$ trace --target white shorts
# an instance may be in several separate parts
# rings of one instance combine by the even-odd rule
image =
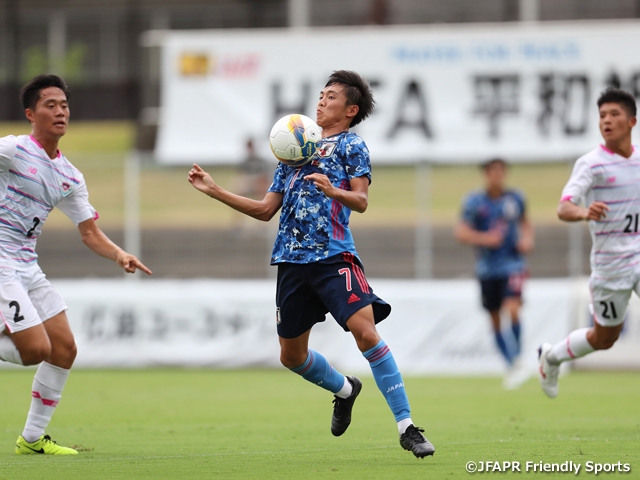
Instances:
[[[35,267],[25,270],[17,270],[5,267],[0,267],[0,322],[0,333],[6,328],[8,332],[13,333],[33,327],[53,317],[68,308],[63,299],[53,287],[39,267]]]
[[[633,291],[640,296],[640,269],[620,276],[600,276],[593,273],[590,278],[590,286],[592,302],[591,309],[595,321],[600,325],[607,327],[618,326],[624,322],[626,311],[630,297]]]

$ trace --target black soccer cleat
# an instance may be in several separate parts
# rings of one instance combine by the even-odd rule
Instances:
[[[331,425],[331,431],[334,436],[341,436],[347,429],[351,422],[351,414],[354,403],[362,388],[362,382],[356,376],[346,376],[347,379],[353,388],[352,393],[345,399],[335,396],[333,401],[334,407]]]
[[[434,455],[435,447],[423,436],[421,432],[424,432],[424,429],[410,425],[405,432],[400,437],[400,444],[402,448],[413,453],[416,458],[423,458],[426,456]]]

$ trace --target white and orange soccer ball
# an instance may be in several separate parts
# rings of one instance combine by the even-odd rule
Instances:
[[[322,129],[310,118],[299,114],[291,114],[283,117],[274,124],[270,133],[270,142],[271,150],[278,160],[290,166],[298,167],[308,163],[316,151],[316,144],[321,138]]]

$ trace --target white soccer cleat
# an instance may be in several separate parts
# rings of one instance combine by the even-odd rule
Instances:
[[[545,394],[551,398],[555,398],[558,393],[558,378],[560,367],[559,365],[551,365],[548,361],[547,356],[552,347],[552,345],[548,343],[543,343],[538,350],[539,368],[538,375],[540,384]]]

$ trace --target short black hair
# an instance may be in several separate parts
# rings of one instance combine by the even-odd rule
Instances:
[[[58,76],[50,74],[46,75],[42,74],[35,77],[22,87],[20,91],[20,98],[23,108],[34,110],[39,99],[41,90],[51,87],[56,87],[62,90],[68,101],[70,94],[69,89],[63,79]]]
[[[623,107],[631,117],[635,117],[637,112],[636,102],[634,96],[628,92],[624,90],[612,87],[609,87],[602,92],[597,102],[598,109],[605,103],[616,103]]]
[[[504,168],[505,168],[509,165],[507,163],[504,159],[500,158],[493,158],[484,162],[480,165],[480,168],[485,171],[494,166],[495,165],[500,165]]]
[[[369,116],[372,112],[375,105],[375,101],[369,83],[365,80],[356,72],[344,70],[333,71],[324,88],[336,84],[343,85],[345,88],[344,92],[347,100],[347,105],[357,105],[359,110],[352,120],[350,126],[356,126]]]

